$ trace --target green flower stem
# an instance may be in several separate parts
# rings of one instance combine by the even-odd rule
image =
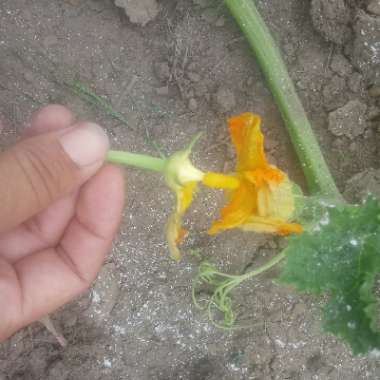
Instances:
[[[106,157],[107,161],[119,164],[138,167],[139,168],[150,170],[152,171],[163,172],[165,166],[166,160],[163,159],[141,154],[137,154],[124,151],[119,151],[109,150]]]
[[[286,257],[286,249],[284,249],[270,260],[266,263],[255,270],[249,272],[241,276],[240,275],[239,283],[249,278],[255,277],[256,276],[270,269],[277,264]]]
[[[305,176],[311,192],[335,199],[341,200],[342,196],[338,190],[324,158],[300,100],[277,47],[266,25],[256,8],[253,0],[224,0],[226,5],[241,28],[254,52],[282,115],[293,145],[301,162]]]
[[[242,275],[232,275],[218,271],[213,265],[207,262],[203,262],[199,268],[199,272],[193,283],[192,292],[192,297],[194,305],[201,310],[207,310],[208,316],[211,322],[218,327],[227,329],[231,329],[235,321],[235,316],[232,307],[232,301],[229,293],[244,281],[252,278],[268,270],[277,264],[286,257],[285,249],[284,251],[274,257],[265,264],[255,270],[254,270]],[[212,295],[203,305],[198,302],[196,294],[196,287],[201,284],[205,284],[212,287]],[[221,324],[214,320],[214,310],[218,310],[223,316],[223,323]],[[237,328],[246,327],[252,327],[253,325],[247,326],[240,326]]]

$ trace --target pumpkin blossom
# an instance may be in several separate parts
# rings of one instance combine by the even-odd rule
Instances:
[[[295,204],[293,190],[293,185],[284,172],[267,162],[264,151],[264,137],[260,129],[260,116],[250,113],[243,113],[228,120],[230,135],[236,150],[237,162],[235,173],[228,175],[220,173],[208,172],[204,173],[192,165],[189,158],[192,147],[200,136],[196,136],[187,148],[176,152],[167,159],[163,170],[166,182],[170,189],[174,192],[176,199],[175,207],[166,224],[166,236],[171,257],[178,261],[182,256],[177,246],[188,233],[182,226],[182,219],[191,203],[199,181],[207,186],[226,190],[228,197],[228,204],[222,208],[220,219],[214,222],[209,230],[209,234],[214,234],[222,230],[238,227],[244,230],[259,232],[276,233],[280,235],[286,235],[292,232],[302,232],[302,227],[298,224],[290,222],[295,210]]]
[[[293,185],[286,174],[276,167],[268,163],[264,151],[264,137],[260,129],[261,118],[257,115],[249,112],[228,119],[229,132],[236,151],[237,161],[235,172],[231,175],[227,175],[215,173],[205,173],[202,181],[206,186],[225,189],[228,195],[228,203],[222,208],[220,219],[214,222],[209,230],[209,234],[214,234],[222,230],[238,227],[244,230],[259,232],[274,233],[281,235],[286,235],[293,232],[301,232],[302,228],[300,224],[290,222],[295,210],[295,201],[293,191]]]

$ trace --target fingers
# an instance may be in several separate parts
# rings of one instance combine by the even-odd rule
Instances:
[[[62,236],[67,224],[74,215],[77,192],[76,192],[56,201],[46,209],[20,225],[10,230],[0,234],[0,257],[6,260],[10,263],[14,263],[25,256],[42,249],[56,246]]]
[[[104,257],[111,243],[116,230],[119,224],[124,203],[124,181],[121,169],[112,165],[107,165],[102,168],[100,172],[82,187],[77,204],[75,216],[67,228],[64,235],[61,240],[58,250],[64,257],[72,263],[79,276],[88,283],[94,279],[103,262]]]
[[[0,234],[0,256],[9,262],[14,263],[26,255],[45,248],[55,246],[58,242],[68,222],[72,217],[74,213],[77,192],[75,191],[53,203],[53,204],[31,219],[7,232]],[[36,135],[70,127],[74,121],[74,116],[66,107],[59,105],[49,105],[42,108],[33,114],[30,127],[23,133],[23,138],[31,137]]]
[[[120,220],[123,204],[124,192],[122,174],[118,168],[110,166],[105,166],[92,178],[82,188],[79,195],[76,214],[67,229],[59,246],[55,249],[47,249],[26,257],[17,262],[14,266],[15,274],[8,275],[8,285],[1,285],[0,279],[0,305],[7,300],[11,291],[15,301],[20,303],[9,310],[19,313],[15,316],[4,315],[8,312],[8,308],[0,308],[0,318],[6,326],[8,321],[18,319],[11,328],[12,332],[54,310],[70,300],[89,286],[100,268],[109,249]],[[5,338],[5,332],[1,332],[2,324],[0,324],[0,338]],[[8,286],[10,281],[13,286]],[[17,287],[17,292],[13,291]]]
[[[42,108],[35,112],[32,116],[31,123],[30,127],[25,130],[22,137],[25,138],[38,135],[44,133],[55,131],[67,128],[74,124],[75,117],[70,110],[65,107],[61,105],[56,104],[52,104]]]
[[[64,130],[60,130],[28,138],[20,142],[8,150],[0,154],[0,183],[4,184],[0,189],[0,213],[2,217],[0,221],[0,231],[8,230],[26,220],[48,206],[56,200],[66,195],[83,183],[102,166],[109,146],[108,139],[104,131],[97,125],[90,123],[83,123]]]

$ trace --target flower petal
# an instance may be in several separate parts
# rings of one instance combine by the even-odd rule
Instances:
[[[254,187],[247,181],[243,181],[240,186],[232,193],[231,198],[228,204],[222,208],[221,213],[221,218],[213,223],[208,232],[211,235],[216,233],[222,229],[228,229],[236,227],[244,223],[246,220],[252,213],[256,206],[256,196]]]
[[[181,187],[176,191],[176,210],[169,217],[166,225],[165,232],[166,236],[171,257],[177,261],[181,259],[181,254],[177,246],[187,234],[187,230],[182,227],[182,217],[190,205],[192,201],[194,192],[195,192],[197,184],[196,182],[189,182]]]
[[[282,220],[274,218],[263,217],[257,216],[251,216],[246,223],[240,226],[240,228],[246,231],[252,231],[260,233],[276,233],[279,235],[287,235],[290,233],[299,233],[303,231],[302,226],[296,223],[287,223]]]
[[[206,172],[204,176],[202,181],[204,185],[215,188],[225,189],[229,189],[232,190],[237,188],[240,184],[240,182],[236,177],[219,173],[210,172]]]
[[[295,200],[294,187],[292,183],[285,174],[284,180],[277,184],[269,183],[269,187],[271,195],[271,203],[270,216],[274,216],[285,221],[289,221],[294,215],[296,206],[295,205]]]
[[[237,163],[238,171],[243,170],[254,169],[268,166],[268,165],[264,152],[264,137],[260,129],[261,117],[252,113],[243,113],[243,114],[230,118],[228,121],[231,138],[237,153]]]
[[[165,229],[165,233],[169,249],[170,255],[173,259],[177,261],[181,259],[181,254],[177,246],[178,241],[181,234],[181,221],[178,213],[174,213],[169,216]]]
[[[266,183],[279,183],[285,178],[285,174],[281,170],[274,166],[268,165],[265,167],[259,168],[252,170],[244,171],[244,177],[246,178],[256,186],[259,187]]]
[[[193,195],[196,190],[197,184],[197,182],[188,182],[178,190],[176,194],[177,200],[177,212],[181,214],[181,215],[187,210],[191,203],[193,199]]]

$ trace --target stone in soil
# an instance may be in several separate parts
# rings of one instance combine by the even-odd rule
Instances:
[[[352,62],[363,75],[368,85],[380,85],[380,18],[368,15],[364,13],[359,13],[354,27],[355,35],[353,45]]]
[[[366,126],[365,114],[368,107],[366,105],[357,100],[350,101],[344,106],[330,113],[328,117],[328,129],[336,136],[348,136],[351,140],[364,133]]]
[[[380,85],[376,86],[372,86],[368,91],[369,95],[372,97],[380,97]]]
[[[188,106],[189,110],[194,112],[195,111],[197,110],[198,106],[198,104],[195,98],[190,98],[189,103],[188,101]]]
[[[380,169],[369,168],[355,175],[350,179],[348,180],[343,194],[346,199],[350,201],[360,201],[368,195],[369,193],[380,199]]]
[[[153,71],[155,76],[159,81],[164,82],[168,81],[170,77],[170,68],[168,62],[164,61],[160,62],[157,62],[153,64]]]
[[[380,0],[373,0],[368,4],[367,9],[368,12],[378,16],[380,16]]]
[[[351,10],[344,0],[338,0],[334,1],[328,0],[312,0],[311,15],[313,24],[316,30],[328,41],[341,45],[348,41],[351,35],[351,31],[349,24],[351,21]]]
[[[233,111],[236,105],[236,101],[234,93],[228,88],[223,86],[219,87],[214,95],[214,103],[215,111],[219,113],[225,114],[230,112]]]
[[[333,71],[340,76],[344,77],[347,76],[352,73],[353,69],[349,61],[341,54],[335,54],[332,59],[330,67],[331,67],[332,71]]]
[[[115,0],[115,5],[124,9],[131,22],[139,25],[144,26],[155,18],[159,12],[159,8],[158,4],[156,0]]]

